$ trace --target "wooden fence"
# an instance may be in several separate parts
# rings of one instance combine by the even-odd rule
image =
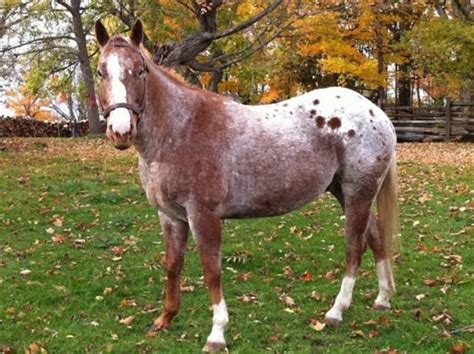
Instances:
[[[399,141],[414,141],[465,140],[474,141],[474,102],[466,103],[457,103],[448,101],[445,107],[408,107],[388,105],[384,105],[383,109],[391,119],[395,127]]]

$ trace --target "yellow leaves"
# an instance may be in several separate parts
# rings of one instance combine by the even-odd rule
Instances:
[[[255,15],[258,11],[258,10],[254,3],[250,1],[244,1],[237,9],[237,15],[244,17],[249,17]]]
[[[280,92],[277,88],[272,88],[264,94],[260,100],[260,103],[263,104],[268,104],[277,101],[277,100],[280,96],[281,93]]]

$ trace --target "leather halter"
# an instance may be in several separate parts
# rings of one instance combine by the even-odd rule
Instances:
[[[124,108],[131,111],[137,115],[137,123],[138,123],[144,110],[144,106],[146,94],[146,77],[147,76],[143,76],[143,95],[141,99],[140,104],[131,103],[127,102],[122,102],[113,104],[105,108],[99,94],[99,102],[103,112],[104,119],[108,119],[107,118],[113,110],[120,108]],[[145,59],[142,53],[138,51],[142,59],[143,64],[143,68],[145,71],[145,75],[149,72],[148,68],[146,64]],[[118,44],[113,44],[114,47],[121,47],[132,48],[131,46]]]

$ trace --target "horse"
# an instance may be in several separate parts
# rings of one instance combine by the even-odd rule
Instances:
[[[342,312],[349,308],[358,268],[368,244],[375,257],[379,291],[373,306],[377,309],[388,309],[395,290],[392,268],[392,241],[397,233],[398,217],[396,159],[396,135],[392,123],[383,111],[363,96],[349,89],[338,87],[320,89],[274,104],[250,106],[188,85],[165,69],[153,63],[141,45],[143,38],[143,25],[138,19],[128,37],[118,35],[111,37],[101,22],[97,21],[95,27],[100,53],[98,64],[98,95],[107,123],[106,135],[117,149],[126,149],[134,145],[139,155],[139,172],[142,185],[150,204],[157,208],[166,250],[164,264],[167,275],[164,305],[160,316],[154,320],[147,335],[154,335],[160,330],[168,327],[180,308],[180,278],[189,230],[194,237],[206,284],[210,292],[213,312],[212,327],[203,351],[218,351],[226,348],[224,333],[229,320],[221,283],[221,219],[264,217],[284,214],[301,207],[327,191],[333,194],[340,204],[345,215],[346,249],[346,271],[338,294],[333,305],[325,315],[326,324],[336,326],[342,321]],[[376,202],[378,209],[378,217],[371,209]]]

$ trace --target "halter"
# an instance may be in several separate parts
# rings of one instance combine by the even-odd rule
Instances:
[[[139,122],[142,114],[144,110],[144,105],[146,94],[146,75],[143,78],[143,95],[139,104],[124,102],[116,103],[109,106],[105,108],[99,94],[99,101],[101,108],[103,112],[104,119],[108,119],[107,118],[113,110],[120,108],[124,108],[131,111],[137,115],[137,123]],[[148,74],[149,72],[145,59],[142,53],[138,51],[142,60],[143,66],[146,74]],[[113,44],[114,47],[121,47],[132,48],[131,46],[122,44]]]

